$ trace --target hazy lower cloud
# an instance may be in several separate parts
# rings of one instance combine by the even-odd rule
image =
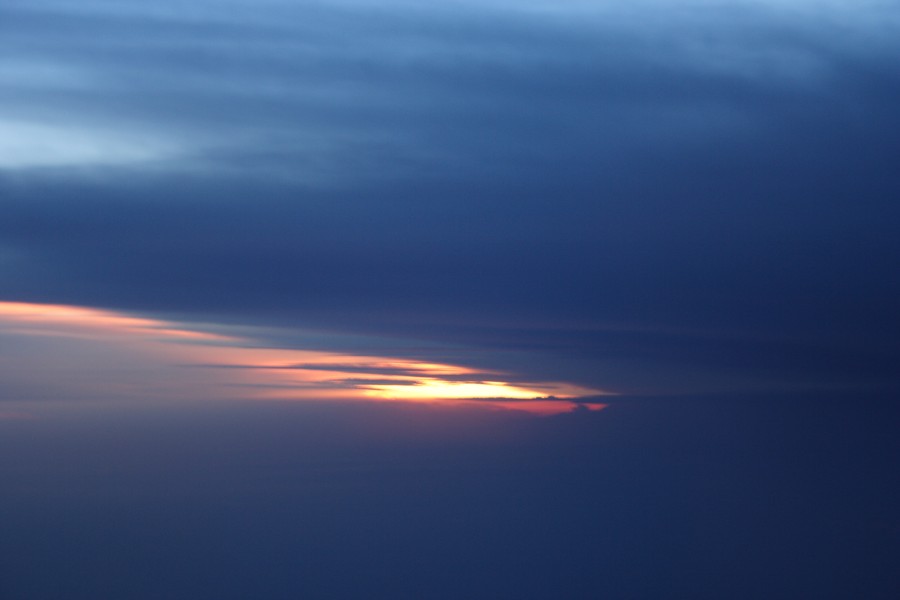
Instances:
[[[643,392],[834,385],[894,385],[898,343],[898,181],[893,155],[900,139],[898,10],[887,2],[731,2],[422,3],[306,2],[219,3],[55,2],[4,2],[0,15],[4,54],[0,100],[0,270],[2,299],[133,310],[177,320],[268,326],[270,343],[303,349],[307,332],[363,336],[375,345],[400,346],[409,358],[501,370],[520,380],[562,380],[593,388]]]

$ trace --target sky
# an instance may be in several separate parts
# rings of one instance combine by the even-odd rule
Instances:
[[[900,173],[900,5],[890,0],[591,0],[551,1],[291,0],[0,0],[0,480],[0,598],[11,598],[531,598],[897,598],[900,581],[891,566],[900,556],[900,484],[895,476],[900,418]]]

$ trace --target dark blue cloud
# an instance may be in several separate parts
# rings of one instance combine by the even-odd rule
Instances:
[[[180,316],[406,339],[411,347],[448,357],[467,347],[478,366],[557,374],[602,387],[669,389],[798,385],[894,385],[900,326],[896,313],[900,179],[892,162],[900,137],[896,10],[873,3],[857,10],[714,2],[690,8],[645,3],[629,8],[468,5],[439,8],[274,2],[260,9],[237,2],[227,11],[95,2],[68,8],[51,3],[8,4],[3,10],[4,44],[11,51],[1,125],[12,140],[0,146],[3,218],[0,222],[0,294],[9,299],[79,303]]]

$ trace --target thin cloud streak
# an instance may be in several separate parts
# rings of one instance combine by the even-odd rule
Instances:
[[[479,379],[487,374],[463,367],[378,356],[357,356],[309,350],[263,347],[258,340],[205,332],[200,324],[188,330],[176,323],[82,307],[2,302],[0,306],[0,336],[27,341],[41,337],[50,350],[60,338],[74,338],[90,347],[100,347],[106,352],[126,352],[133,364],[125,362],[135,387],[161,371],[174,378],[162,393],[172,399],[225,394],[234,398],[234,390],[241,387],[243,397],[292,400],[363,400],[453,403],[474,401],[499,408],[515,408],[539,414],[552,414],[575,410],[573,399],[599,394],[597,390],[559,383],[535,382],[530,389],[525,383],[512,384],[502,381],[503,374],[495,372],[490,380]],[[107,397],[122,393],[122,388],[114,385],[105,390],[103,383],[108,377],[107,368],[90,354],[84,360],[67,352],[63,355],[44,357],[42,366],[48,380],[63,377],[74,368],[91,371],[92,391]],[[205,372],[207,377],[179,378],[182,371]],[[362,372],[381,376],[377,379],[361,379],[352,376]],[[77,383],[62,379],[55,382],[60,388]],[[68,362],[68,368],[60,372],[55,361]],[[15,365],[0,364],[6,372]],[[214,370],[195,368],[199,366],[218,367]]]

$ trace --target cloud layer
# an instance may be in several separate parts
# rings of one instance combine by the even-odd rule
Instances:
[[[4,49],[0,166],[0,295],[6,299],[131,309],[178,318],[273,326],[281,344],[297,344],[294,328],[402,340],[410,356],[466,354],[473,368],[501,368],[620,391],[669,391],[827,385],[895,385],[900,325],[896,313],[900,181],[892,158],[900,141],[898,11],[888,3],[730,2],[664,3],[455,3],[443,5],[291,2],[178,4],[6,2],[0,12]]]

